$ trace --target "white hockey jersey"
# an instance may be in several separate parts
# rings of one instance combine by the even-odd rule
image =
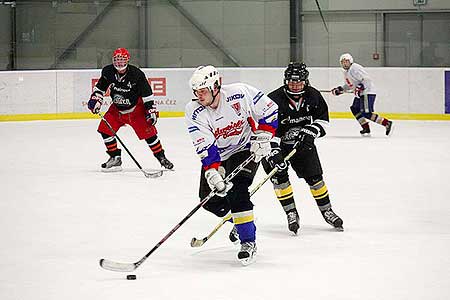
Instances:
[[[354,90],[358,84],[362,84],[365,88],[363,94],[363,95],[368,94],[376,94],[375,87],[371,79],[368,74],[365,70],[364,67],[356,63],[352,63],[349,69],[344,71],[344,75],[345,83],[342,87],[347,91],[350,90]]]
[[[233,83],[235,84],[222,85],[220,92],[220,102],[216,109],[202,105],[197,101],[191,101],[186,106],[185,113],[185,117],[189,133],[196,151],[200,158],[204,167],[209,168],[228,158],[233,154],[245,148],[249,148],[249,143],[252,132],[258,129],[268,131],[274,134],[278,125],[278,106],[262,92],[252,86],[242,83]]]

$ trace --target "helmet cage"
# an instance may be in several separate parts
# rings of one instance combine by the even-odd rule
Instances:
[[[114,51],[112,59],[113,66],[119,71],[122,71],[126,69],[128,65],[128,63],[130,59],[130,55],[128,51],[124,48],[119,48]]]
[[[290,62],[284,73],[284,87],[286,92],[292,97],[297,97],[301,95],[305,92],[305,88],[303,88],[303,90],[297,92],[293,91],[290,90],[288,85],[290,81],[297,82],[305,81],[305,87],[309,85],[309,81],[308,79],[309,75],[309,71],[306,69],[306,65],[304,63],[292,62]]]

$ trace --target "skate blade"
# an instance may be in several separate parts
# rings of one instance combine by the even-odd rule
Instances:
[[[360,135],[362,136],[360,137],[371,137],[371,134],[369,133],[365,133]]]
[[[335,227],[335,230],[341,232],[345,231],[344,230],[344,228],[342,227]]]
[[[255,256],[257,255],[254,255],[248,258],[239,259],[238,257],[238,259],[241,263],[243,266],[247,266],[255,262],[256,261],[256,257]]]
[[[106,173],[110,173],[119,172],[123,170],[121,166],[115,166],[117,167],[105,168],[101,168],[101,172]]]

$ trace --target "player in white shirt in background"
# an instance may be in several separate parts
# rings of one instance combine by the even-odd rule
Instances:
[[[375,113],[374,112],[374,105],[376,97],[376,93],[374,85],[368,74],[362,65],[353,62],[353,57],[348,53],[340,55],[340,64],[344,70],[344,77],[345,81],[344,85],[332,89],[332,94],[336,96],[343,94],[346,91],[354,91],[355,95],[352,106],[350,107],[351,111],[363,129],[359,132],[363,136],[370,136],[370,131],[369,120],[385,127],[387,136],[391,136],[393,122]]]
[[[237,256],[239,261],[245,265],[252,263],[256,255],[256,228],[254,222],[253,205],[250,199],[249,189],[257,170],[260,160],[271,152],[271,142],[280,142],[274,136],[278,123],[278,106],[261,91],[249,85],[242,83],[222,85],[218,70],[213,66],[200,66],[194,72],[189,82],[194,94],[197,98],[186,105],[185,116],[187,125],[196,153],[200,157],[202,165],[199,192],[200,199],[204,199],[213,189],[217,194],[202,207],[221,218],[227,216],[230,211],[234,227],[229,239],[236,233],[241,243],[241,248]],[[253,152],[256,158],[251,162],[228,183],[224,181],[225,176],[232,171],[244,161],[250,157]]]

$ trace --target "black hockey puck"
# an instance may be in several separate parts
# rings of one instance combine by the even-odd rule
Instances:
[[[129,280],[136,280],[136,275],[127,275],[126,279]]]

